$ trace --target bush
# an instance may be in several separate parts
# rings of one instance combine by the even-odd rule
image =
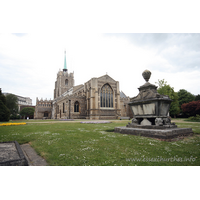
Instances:
[[[181,108],[183,111],[183,113],[189,116],[195,116],[200,114],[200,100],[198,101],[194,101],[187,103],[182,104]]]
[[[191,121],[200,122],[200,115],[197,114],[196,116],[189,117],[187,121]]]
[[[10,116],[10,119],[20,119],[20,115],[14,114]]]

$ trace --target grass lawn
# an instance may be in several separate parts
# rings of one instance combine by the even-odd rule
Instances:
[[[120,126],[124,126],[130,121],[126,120],[116,120],[108,124],[81,124],[80,121],[71,121],[39,120],[36,121],[32,120],[24,120],[28,124],[17,126],[0,126],[0,142],[12,141],[16,140],[19,144],[28,143],[35,149],[38,154],[45,158],[49,165],[56,166],[82,166],[86,165],[97,166],[132,166],[136,165],[141,166],[156,166],[172,166],[170,165],[181,166],[186,165],[191,166],[193,165],[200,166],[200,123],[190,123],[176,119],[175,121],[179,128],[184,127],[192,128],[195,134],[182,140],[171,142],[160,141],[160,140],[144,137],[114,133],[114,127]]]

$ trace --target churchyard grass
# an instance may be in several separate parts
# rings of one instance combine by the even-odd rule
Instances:
[[[195,133],[194,136],[185,138],[182,140],[170,142],[162,141],[156,139],[131,135],[122,134],[118,133],[114,133],[114,128],[118,126],[125,126],[128,122],[128,120],[116,120],[108,124],[81,124],[80,121],[64,122],[60,122],[53,120],[36,120],[38,121],[24,120],[28,124],[21,126],[0,126],[0,142],[14,141],[15,139],[20,144],[29,143],[36,151],[40,155],[45,158],[49,165],[56,166],[120,166],[157,166],[182,166],[186,165],[191,166],[193,165],[198,166],[200,165],[200,123],[176,122],[179,128],[191,127]]]

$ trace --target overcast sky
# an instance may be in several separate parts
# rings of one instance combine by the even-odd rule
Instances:
[[[200,34],[157,34],[141,34],[137,33],[133,34],[44,34],[39,34],[0,34],[0,84],[2,91],[26,97],[30,97],[35,105],[36,97],[42,98],[53,99],[53,92],[58,70],[64,68],[64,51],[66,48],[66,56],[68,72],[74,72],[75,81],[75,85],[83,84],[93,77],[98,77],[107,74],[120,83],[120,89],[128,96],[132,97],[138,94],[138,87],[145,83],[141,74],[146,69],[150,70],[152,74],[149,82],[155,84],[159,79],[163,79],[174,88],[176,92],[181,89],[185,89],[195,95],[200,94],[200,89],[199,85],[200,81]]]

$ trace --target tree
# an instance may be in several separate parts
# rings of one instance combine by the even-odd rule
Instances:
[[[20,116],[21,115],[25,117],[29,117],[29,118],[34,115],[34,113],[35,109],[31,107],[27,107],[23,108],[20,112]]]
[[[14,116],[16,116],[16,115],[18,112],[18,99],[15,95],[11,94],[8,94],[6,97],[6,105],[9,110],[10,110],[10,114]]]
[[[10,117],[10,111],[9,110],[6,106],[6,99],[4,95],[2,94],[1,89],[0,87],[0,121],[9,121]]]
[[[6,97],[2,94],[1,89],[0,87],[0,99],[4,105],[5,103],[6,105]]]
[[[180,89],[178,92],[179,107],[180,105],[180,108],[182,104],[187,103],[188,103],[195,100],[195,95],[191,94],[191,93],[184,89]]]
[[[195,101],[196,101],[200,100],[200,94],[199,94],[195,96]]]
[[[195,115],[200,114],[200,100],[198,101],[194,101],[187,103],[182,104],[181,108],[186,115],[193,116],[197,116]]]
[[[166,95],[170,97],[169,98],[173,101],[172,102],[170,106],[169,113],[175,117],[179,114],[180,110],[179,106],[178,95],[174,90],[175,89],[168,84],[167,85],[167,80],[166,82],[163,78],[163,80],[158,80],[158,83],[157,82],[155,83],[159,85],[158,86],[158,90],[157,88],[158,93],[162,95]]]

